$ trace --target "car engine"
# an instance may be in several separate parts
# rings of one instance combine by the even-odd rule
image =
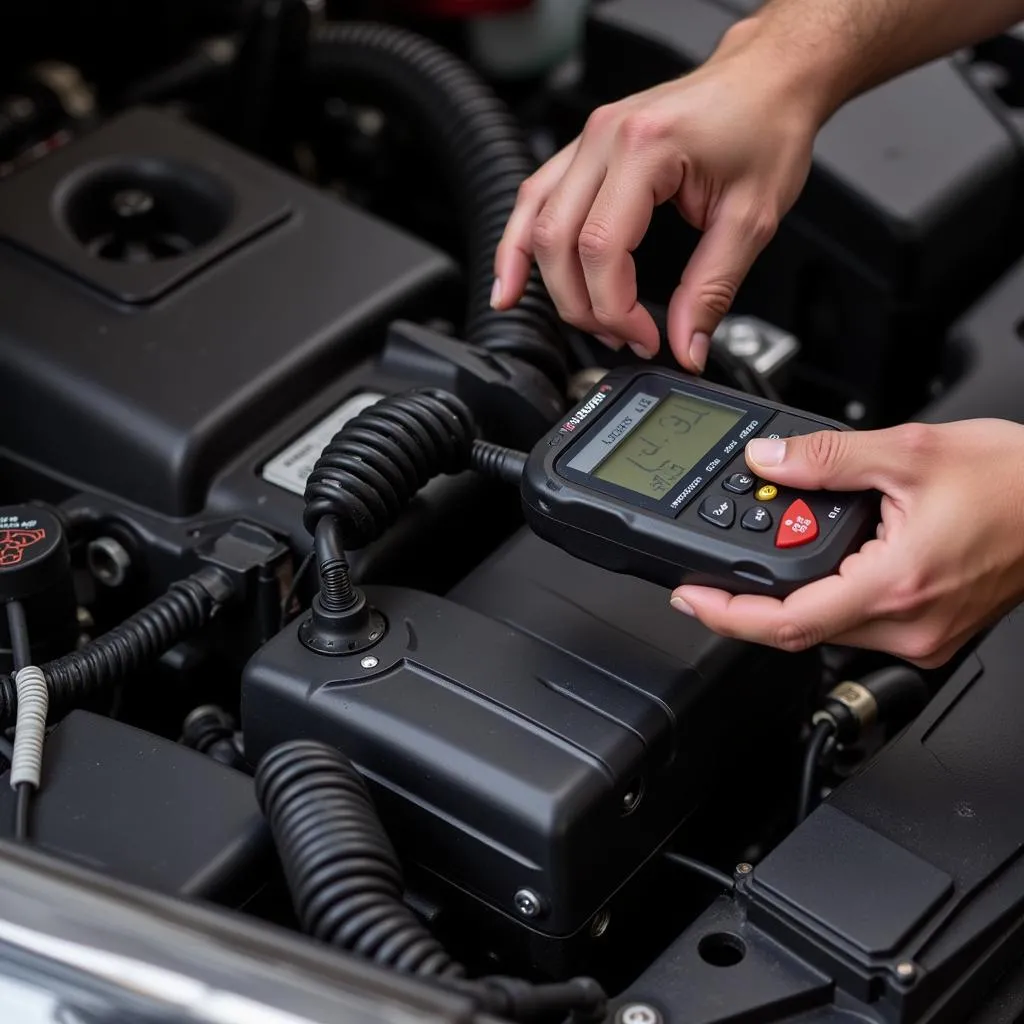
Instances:
[[[988,1021],[987,1008],[1018,995],[1024,922],[1020,660],[1024,627],[1015,612],[944,668],[931,672],[835,646],[792,655],[717,636],[671,610],[664,589],[575,560],[526,528],[508,461],[573,412],[609,370],[629,360],[561,323],[536,271],[516,311],[489,308],[493,253],[522,181],[601,105],[696,67],[740,14],[720,0],[617,0],[581,6],[576,31],[544,38],[545,66],[489,63],[486,31],[543,32],[532,3],[341,3],[247,0],[70,3],[53,0],[0,13],[0,598],[21,610],[0,627],[0,838],[96,877],[306,942],[464,1000],[474,1013],[518,1021],[609,1020],[621,1024]],[[710,380],[862,427],[1024,413],[1023,38],[1010,34],[896,80],[854,101],[824,129],[808,186],[711,343]],[[643,301],[660,317],[694,238],[674,212],[661,210],[636,255]]]

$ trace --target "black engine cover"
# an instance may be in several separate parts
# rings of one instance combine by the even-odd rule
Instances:
[[[860,425],[899,420],[914,413],[928,400],[927,385],[940,364],[942,334],[1020,250],[1021,180],[1019,138],[1005,106],[971,82],[969,65],[953,58],[932,63],[855,99],[831,119],[816,139],[813,168],[804,193],[742,288],[736,306],[797,334],[803,346],[803,362],[813,367],[795,403],[840,416],[846,399],[859,400],[868,410]],[[580,113],[688,72],[710,56],[724,32],[759,5],[757,0],[615,0],[594,6],[588,22]],[[657,302],[671,294],[695,237],[673,208],[661,209],[637,256],[642,293]],[[835,394],[836,405],[825,401],[822,384]]]
[[[4,368],[4,400],[0,405],[0,454],[28,469],[43,493],[42,478],[76,489],[106,492],[165,515],[184,517],[202,510],[212,480],[227,463],[365,354],[393,318],[439,311],[456,273],[453,263],[440,252],[270,167],[197,128],[143,108],[129,113],[0,184],[0,363]]]

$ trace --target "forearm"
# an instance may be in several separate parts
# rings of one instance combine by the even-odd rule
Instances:
[[[772,55],[804,95],[813,96],[824,120],[850,98],[905,71],[993,35],[1024,18],[1024,0],[771,0],[756,14],[740,24],[732,34]],[[729,36],[722,46],[731,45]]]

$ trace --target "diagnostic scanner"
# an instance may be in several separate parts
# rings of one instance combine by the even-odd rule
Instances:
[[[775,485],[752,474],[744,458],[746,443],[755,438],[785,438],[825,430],[846,430],[845,425],[701,381],[676,370],[646,367],[617,369],[607,374],[570,416],[547,434],[531,452],[523,478],[522,495],[527,522],[539,536],[585,561],[671,588],[687,582],[731,591],[783,596],[812,581],[834,573],[843,559],[871,535],[878,521],[880,496],[876,493],[807,492]]]

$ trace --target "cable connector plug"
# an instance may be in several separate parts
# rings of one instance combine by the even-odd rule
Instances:
[[[386,622],[379,612],[369,606],[362,591],[352,584],[342,542],[340,524],[337,517],[328,515],[318,520],[315,531],[315,550],[320,576],[320,590],[312,602],[311,613],[299,627],[299,639],[305,646],[319,654],[335,656],[356,654],[372,646],[382,638],[386,630]]]

